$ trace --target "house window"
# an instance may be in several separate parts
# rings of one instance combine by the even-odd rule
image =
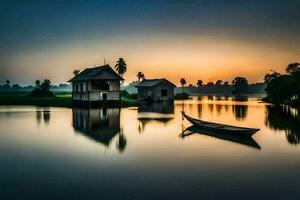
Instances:
[[[78,84],[75,84],[75,89],[76,87],[75,91],[78,91]]]
[[[92,84],[92,89],[95,90],[109,90],[109,83],[108,81],[100,80],[93,80],[91,86]]]
[[[162,89],[161,92],[161,96],[165,97],[166,95],[167,97],[167,89]]]
[[[83,92],[83,84],[81,82],[80,87],[80,91]]]

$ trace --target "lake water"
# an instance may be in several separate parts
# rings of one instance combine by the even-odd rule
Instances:
[[[266,105],[253,98],[236,101],[232,98],[218,97],[203,97],[185,101],[176,101],[174,105],[165,104],[143,105],[138,108],[87,109],[51,108],[19,106],[0,106],[0,199],[113,199],[210,199],[220,198],[235,199],[300,199],[300,120],[299,111],[286,107],[277,107]],[[220,139],[198,133],[181,135],[182,131],[191,125],[186,120],[182,121],[180,112],[183,108],[188,115],[205,120],[260,129],[252,138],[245,141]]]

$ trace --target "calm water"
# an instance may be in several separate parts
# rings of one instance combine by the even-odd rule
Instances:
[[[4,106],[0,108],[0,199],[141,199],[205,199],[209,198],[260,199],[300,199],[300,122],[299,111],[285,107],[272,107],[253,99],[244,99],[240,101],[223,98],[204,97],[200,99],[195,99],[170,105],[165,104],[145,105],[138,108],[110,109],[89,109],[45,108],[18,106]],[[251,140],[241,141],[224,140],[198,133],[181,135],[182,130],[190,126],[186,120],[182,122],[180,112],[183,108],[189,115],[206,120],[241,126],[252,127],[261,129]]]

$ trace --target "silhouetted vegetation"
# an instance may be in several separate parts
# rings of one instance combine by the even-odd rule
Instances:
[[[232,94],[240,95],[243,94],[247,94],[248,92],[248,87],[249,85],[247,79],[243,77],[236,77],[232,82],[233,88],[234,88],[232,92]]]
[[[76,69],[73,71],[74,76],[77,76],[80,72],[80,70]]]
[[[36,85],[35,89],[31,92],[29,96],[32,97],[53,97],[55,96],[50,90],[51,81],[47,79],[45,79],[42,84],[36,84]],[[36,83],[38,82],[37,80]]]
[[[36,80],[34,84],[33,85],[29,85],[23,86],[17,83],[10,84],[12,83],[9,80],[9,84],[6,80],[5,82],[2,86],[0,83],[0,91],[1,93],[5,92],[4,93],[8,92],[9,93],[14,92],[12,93],[19,92],[30,92],[34,89],[41,86],[41,84],[40,80]],[[52,91],[63,91],[68,92],[66,91],[71,91],[71,86],[70,84],[66,84],[62,83],[62,84],[55,85],[51,84],[49,89]]]
[[[123,76],[127,70],[127,65],[124,59],[123,58],[119,58],[116,63],[115,68],[115,69],[120,76],[123,77]]]
[[[131,93],[131,94],[126,91],[127,90],[122,90],[121,93],[121,97],[124,98],[132,100],[137,100],[138,95],[136,94],[138,93]]]
[[[273,71],[270,73],[266,74],[264,79],[266,84],[267,85],[265,90],[267,94],[266,100],[271,103],[278,104],[300,105],[300,64],[298,63],[291,63],[293,64],[289,64],[286,68],[286,74],[280,74],[277,72]]]
[[[140,72],[139,73],[138,71],[137,76],[139,83],[140,81],[145,79],[145,77],[144,73]]]
[[[174,97],[175,100],[184,100],[189,98],[189,94],[184,92],[184,87],[186,84],[187,83],[185,79],[183,78],[181,78],[180,81],[181,89],[181,93],[177,93]]]
[[[184,88],[183,86],[183,90],[187,93],[196,95],[201,94],[207,95],[212,94],[229,95],[236,94],[234,95],[255,94],[263,94],[265,93],[264,88],[265,90],[265,83],[258,83],[248,84],[247,86],[243,83],[245,83],[243,79],[241,80],[242,77],[238,77],[234,79],[234,85],[231,84],[227,81],[217,80],[215,83],[210,81],[205,84],[204,84],[202,80],[197,80],[196,85],[190,84]],[[182,88],[177,88],[174,93],[178,93],[182,92]]]

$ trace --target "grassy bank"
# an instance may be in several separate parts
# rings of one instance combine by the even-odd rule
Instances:
[[[27,92],[21,92],[19,93],[0,93],[0,105],[30,105],[37,106],[58,107],[72,107],[72,102],[71,93],[63,92],[55,93],[55,97],[34,97],[34,98],[27,96],[30,94]],[[123,107],[137,106],[139,104],[136,100],[128,98],[123,98],[122,96],[121,105]]]

